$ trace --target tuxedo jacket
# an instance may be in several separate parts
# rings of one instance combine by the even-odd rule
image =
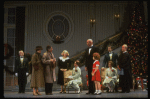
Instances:
[[[98,48],[94,46],[93,45],[89,55],[89,49],[88,47],[85,51],[84,57],[85,61],[85,68],[86,66],[88,71],[92,71],[93,61],[94,63],[93,57],[93,53],[97,52],[98,53],[100,54],[99,48]]]
[[[15,73],[18,73],[19,69],[22,68],[23,68],[25,72],[28,72],[28,66],[29,68],[28,64],[28,60],[25,56],[22,64],[20,58],[21,57],[17,57],[15,60]]]
[[[26,72],[28,72],[28,66],[29,68],[28,63],[28,59],[24,57],[23,63],[21,63],[20,57],[17,57],[15,60],[15,73],[18,73],[18,84],[20,85],[22,83],[26,84],[27,82]]]
[[[110,59],[109,52],[105,54],[102,67],[105,67],[105,64],[107,69],[108,67],[108,61],[110,61]],[[116,61],[118,61],[118,55],[116,53],[112,52],[112,58],[111,62],[112,60],[114,64],[113,67],[118,67],[116,65]]]

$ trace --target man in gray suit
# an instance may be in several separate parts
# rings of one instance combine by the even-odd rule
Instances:
[[[43,54],[42,61],[44,65],[44,69],[45,83],[45,91],[46,95],[52,95],[52,90],[53,82],[56,81],[55,69],[56,65],[56,58],[54,58],[54,56],[52,52],[53,50],[52,46],[48,45],[46,48],[47,51]]]

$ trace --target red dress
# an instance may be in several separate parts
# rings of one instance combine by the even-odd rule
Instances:
[[[92,76],[92,81],[101,81],[101,78],[99,69],[95,72],[94,76]],[[94,72],[96,68],[96,65],[99,65],[98,68],[100,65],[100,64],[98,60],[95,60],[93,64],[93,66],[92,70],[93,68],[92,72]]]

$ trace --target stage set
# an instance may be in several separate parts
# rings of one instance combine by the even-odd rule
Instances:
[[[87,90],[83,90],[83,92],[79,94],[77,94],[73,91],[70,91],[68,95],[68,93],[64,94],[60,94],[59,91],[53,91],[53,95],[45,95],[45,92],[41,92],[42,95],[34,96],[32,92],[25,92],[25,94],[18,94],[18,92],[6,91],[4,91],[4,97],[7,98],[148,98],[148,91],[143,91],[141,89],[137,90],[134,92],[132,89],[130,93],[107,93],[105,92],[100,95],[86,95]]]
[[[4,36],[4,56],[3,85],[4,89],[3,94],[5,98],[148,98],[148,5],[148,1],[4,1],[4,28],[3,32]],[[73,86],[68,90],[67,88]],[[65,92],[65,87],[67,87]]]

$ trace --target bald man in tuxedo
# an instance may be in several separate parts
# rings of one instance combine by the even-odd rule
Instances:
[[[88,93],[85,94],[94,94],[95,90],[94,82],[90,80],[92,79],[91,71],[92,72],[93,61],[94,63],[93,57],[93,53],[97,52],[100,53],[99,49],[97,47],[93,46],[93,40],[92,39],[88,39],[87,41],[87,45],[88,47],[85,51],[85,53],[83,57],[83,58],[80,59],[80,63],[81,62],[85,61],[85,69],[88,73],[89,84]]]
[[[21,51],[19,51],[19,57],[16,57],[15,62],[15,76],[18,76],[18,78],[19,92],[17,93],[25,93],[25,89],[27,81],[28,69],[28,60],[25,56],[24,58],[24,53],[21,49]]]

